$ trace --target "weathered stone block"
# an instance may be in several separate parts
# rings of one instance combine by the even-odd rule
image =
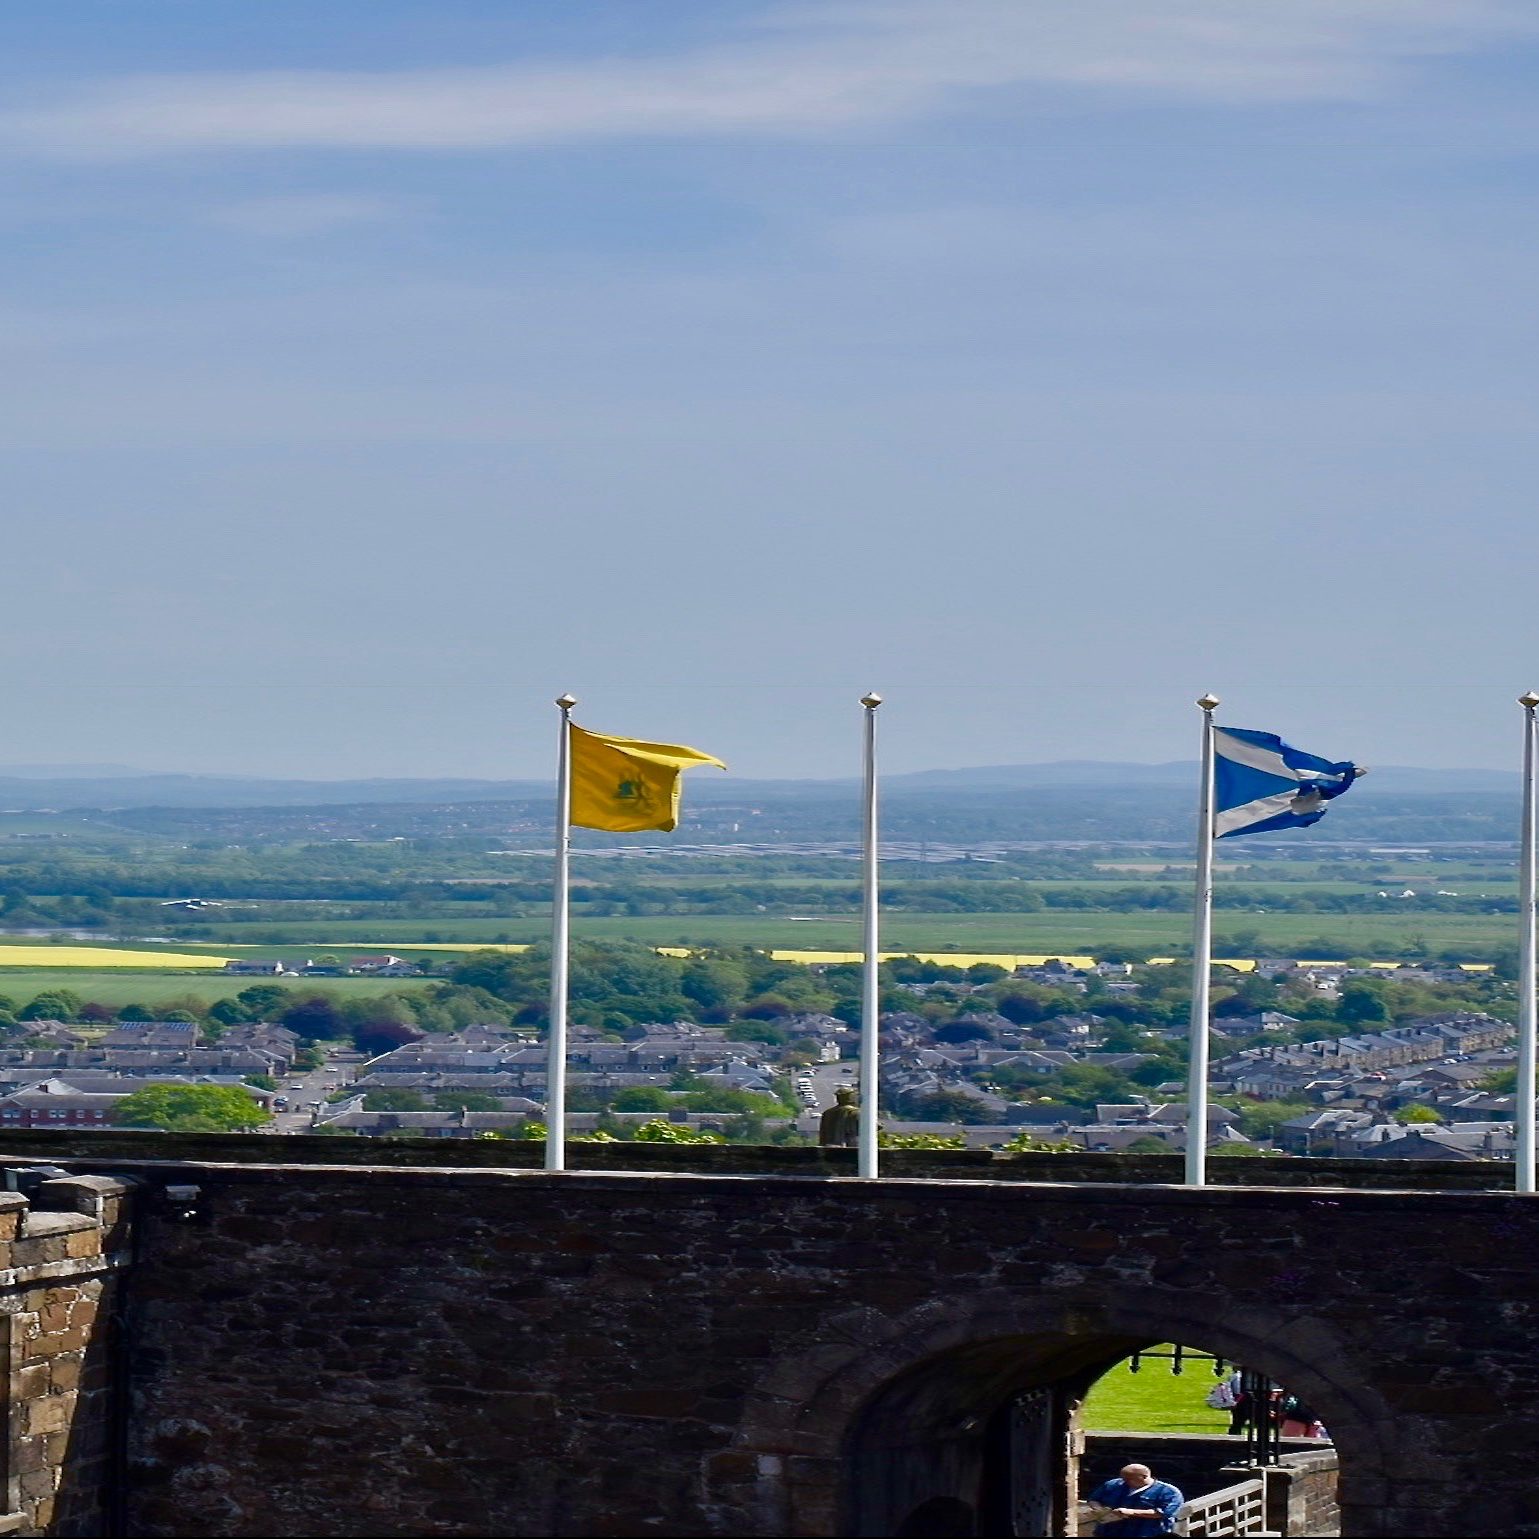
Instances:
[[[20,1476],[18,1484],[19,1493],[24,1504],[36,1504],[52,1496],[56,1486],[57,1472],[48,1466],[28,1471]],[[37,1517],[38,1509],[34,1506],[34,1520],[40,1528],[45,1526],[46,1520]]]
[[[27,1435],[35,1436],[57,1432],[69,1426],[74,1410],[76,1397],[72,1394],[53,1394],[26,1403],[24,1414],[24,1429]]]

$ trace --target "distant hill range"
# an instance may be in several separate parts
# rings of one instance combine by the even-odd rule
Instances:
[[[140,808],[201,808],[304,807],[545,801],[553,795],[550,781],[428,778],[297,780],[143,772],[114,765],[0,765],[0,810],[17,811]],[[1195,792],[1196,763],[1143,764],[1070,760],[1045,763],[927,771],[883,776],[883,792],[887,798],[915,795],[997,799],[1012,792]],[[1366,788],[1396,797],[1473,795],[1506,798],[1517,796],[1519,780],[1515,772],[1475,769],[1431,769],[1391,766],[1373,769]],[[848,797],[854,780],[751,780],[702,772],[691,777],[689,796],[697,805]]]
[[[1102,761],[1069,760],[1035,764],[924,771],[887,778],[883,784],[894,789],[1058,789],[1174,787],[1195,787],[1197,765],[1195,761],[1143,764]],[[1516,772],[1479,769],[1430,769],[1401,766],[1370,768],[1372,788],[1401,794],[1518,793],[1520,779]]]

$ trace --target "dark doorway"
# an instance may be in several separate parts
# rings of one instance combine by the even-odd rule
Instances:
[[[1089,1383],[1130,1350],[1153,1343],[1041,1337],[982,1341],[930,1358],[892,1380],[866,1402],[847,1438],[844,1531],[853,1535],[884,1536],[942,1530],[915,1528],[918,1523],[946,1522],[948,1533],[1041,1536],[1066,1533],[1074,1498],[1073,1413]]]

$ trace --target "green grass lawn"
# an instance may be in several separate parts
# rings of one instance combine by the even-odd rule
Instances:
[[[1223,1435],[1228,1430],[1229,1414],[1204,1405],[1204,1397],[1215,1382],[1209,1362],[1197,1362],[1186,1366],[1180,1377],[1172,1374],[1168,1360],[1144,1359],[1137,1374],[1130,1372],[1126,1360],[1114,1366],[1092,1387],[1082,1410],[1082,1426],[1088,1431]],[[1171,1349],[1166,1343],[1155,1350],[1167,1352]]]

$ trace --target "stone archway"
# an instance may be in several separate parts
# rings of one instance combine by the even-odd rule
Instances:
[[[1399,1476],[1388,1410],[1357,1347],[1308,1314],[1232,1304],[1187,1290],[1131,1286],[1057,1292],[1002,1290],[965,1293],[892,1316],[867,1308],[827,1319],[805,1351],[780,1363],[762,1380],[746,1406],[736,1447],[757,1456],[759,1519],[765,1531],[794,1535],[889,1534],[915,1512],[948,1512],[956,1525],[961,1502],[979,1513],[979,1482],[991,1437],[1016,1436],[1051,1490],[1036,1502],[1044,1533],[1062,1521],[1069,1461],[1068,1409],[1103,1370],[1130,1351],[1171,1339],[1251,1365],[1297,1391],[1327,1420],[1344,1465],[1341,1492],[1344,1532],[1363,1536],[1390,1533],[1379,1520],[1386,1484]],[[1032,1426],[1002,1431],[998,1412],[1030,1393]],[[975,1518],[1000,1533],[998,1511]]]

